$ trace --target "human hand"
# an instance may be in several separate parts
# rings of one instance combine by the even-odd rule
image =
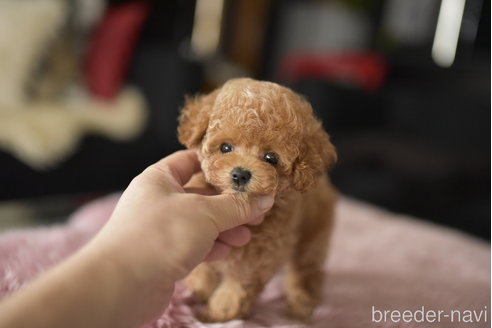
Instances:
[[[134,179],[122,195],[109,221],[88,245],[4,301],[0,307],[0,327],[29,327],[54,328],[70,326],[77,327],[135,327],[155,319],[168,305],[176,280],[183,278],[204,259],[215,259],[224,257],[232,246],[244,245],[250,239],[249,230],[243,225],[251,221],[259,222],[273,204],[273,197],[269,196],[252,199],[243,194],[212,195],[213,189],[193,186],[183,187],[194,173],[201,169],[194,151],[182,151],[173,154],[151,166]]]
[[[250,240],[250,230],[243,225],[249,222],[256,224],[260,222],[273,203],[273,196],[264,196],[252,199],[241,193],[218,195],[210,195],[215,192],[210,188],[185,187],[193,174],[200,171],[200,166],[194,151],[189,150],[175,153],[149,167],[132,181],[121,197],[111,218],[97,237],[95,242],[113,246],[125,251],[120,253],[134,258],[135,264],[139,263],[144,267],[153,267],[164,272],[168,272],[163,268],[171,266],[179,270],[178,278],[182,278],[203,260],[215,260],[225,257],[233,246],[242,246]]]

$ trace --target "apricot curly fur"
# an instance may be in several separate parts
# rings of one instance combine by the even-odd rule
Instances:
[[[231,170],[238,167],[251,171],[251,178],[242,191],[248,195],[271,194],[275,196],[275,203],[262,224],[251,228],[252,236],[251,242],[245,247],[234,249],[225,260],[201,264],[186,279],[188,286],[198,298],[208,302],[206,312],[200,316],[209,321],[226,321],[247,316],[257,297],[269,280],[286,265],[285,291],[290,313],[299,319],[308,319],[319,300],[319,294],[324,275],[322,269],[333,221],[333,211],[337,196],[325,173],[336,160],[335,149],[308,102],[290,89],[274,83],[242,78],[228,81],[220,88],[207,95],[187,99],[179,119],[178,136],[181,143],[189,148],[195,149],[200,157],[203,177],[192,180],[210,184],[223,193],[238,192],[231,179]],[[266,152],[273,152],[279,158],[276,165],[269,164],[262,158]],[[223,154],[219,148],[224,142],[233,145],[233,151]]]

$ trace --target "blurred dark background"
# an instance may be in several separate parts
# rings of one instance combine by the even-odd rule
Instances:
[[[73,195],[76,199],[83,200],[111,191],[122,189],[145,167],[180,147],[176,139],[176,119],[185,95],[211,91],[229,78],[245,75],[284,84],[305,95],[323,122],[339,152],[339,161],[332,173],[334,183],[343,194],[393,210],[457,228],[485,239],[490,239],[490,98],[490,1],[474,0],[279,1],[255,0],[177,0],[144,2],[150,9],[132,51],[125,80],[140,89],[147,102],[149,118],[143,132],[133,140],[117,142],[98,136],[85,136],[74,153],[61,163],[41,170],[32,169],[7,152],[0,151],[0,200],[7,201]],[[124,5],[129,1],[109,1],[106,8]]]

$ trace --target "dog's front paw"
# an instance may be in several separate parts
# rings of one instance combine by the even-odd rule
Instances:
[[[291,299],[289,303],[289,314],[294,318],[303,321],[309,321],[313,312],[315,305],[316,307],[316,302],[312,298],[305,294],[302,296],[301,293],[295,299]]]
[[[211,296],[214,292],[219,283],[219,279],[217,274],[207,263],[202,263],[192,271],[190,275],[184,280],[187,286],[192,292],[194,300],[198,302],[206,302]]]
[[[247,315],[251,309],[252,301],[251,296],[244,290],[240,284],[236,283],[223,283],[216,291],[209,300],[207,312],[204,316],[207,322],[223,322],[241,318]]]
[[[192,287],[188,285],[188,287],[191,291],[192,293],[192,297],[194,302],[202,303],[206,303],[213,292],[213,290],[204,286],[194,286]]]
[[[313,311],[317,303],[315,299],[304,290],[299,288],[300,289],[292,290],[288,296],[288,308],[290,316],[296,319],[307,322],[311,317]]]

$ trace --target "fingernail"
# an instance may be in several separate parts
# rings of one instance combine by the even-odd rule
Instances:
[[[258,208],[262,211],[266,211],[270,209],[273,205],[274,201],[274,197],[270,195],[266,195],[268,196],[262,196],[257,199],[257,204]]]

